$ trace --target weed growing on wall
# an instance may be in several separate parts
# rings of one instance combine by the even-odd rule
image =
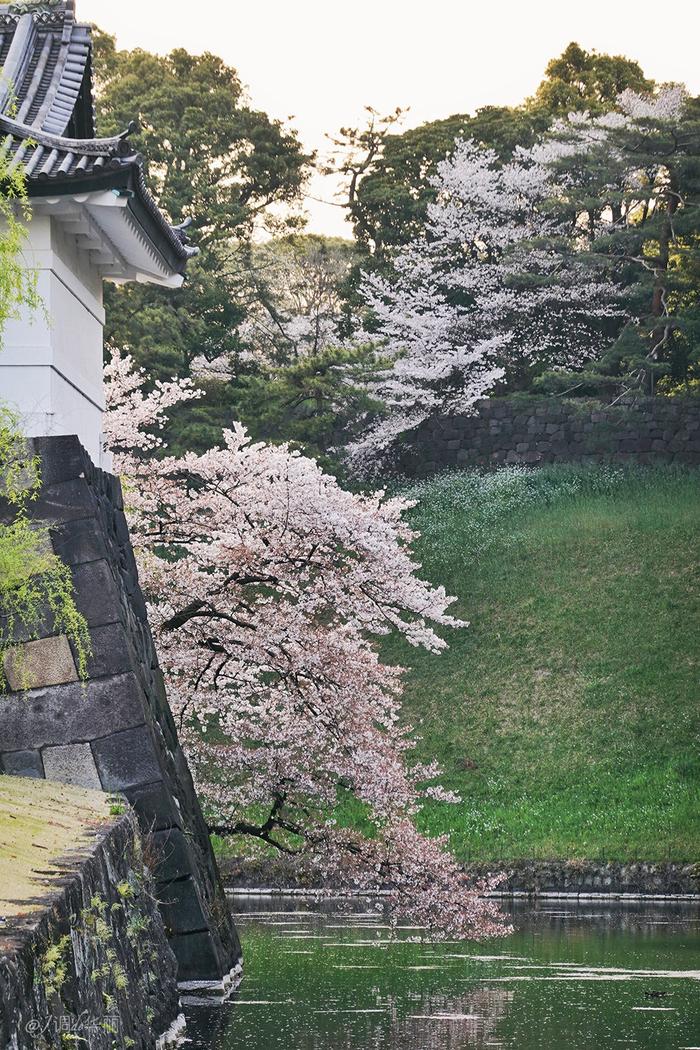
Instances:
[[[69,932],[52,929],[43,953],[35,959],[34,996],[42,1016],[47,1011],[70,1030],[61,1035],[61,1047],[92,1045],[90,1031],[116,1039],[111,1045],[116,1050],[125,1050],[138,1044],[130,1033],[149,1031],[156,1019],[155,1007],[162,992],[157,944],[151,916],[157,909],[144,868],[141,842],[134,838],[117,862],[124,877],[117,881],[116,874],[108,892],[96,891],[79,911],[71,915]],[[87,1013],[76,1015],[74,1001],[76,980],[87,982],[92,991],[83,990],[91,1001]],[[37,1050],[50,1044],[38,1042]]]

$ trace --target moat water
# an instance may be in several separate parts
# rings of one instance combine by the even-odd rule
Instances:
[[[236,897],[234,906],[245,952],[245,975],[239,989],[226,1006],[188,1006],[188,1036],[193,1050],[496,1050],[700,1050],[700,908],[689,906],[577,906],[551,902],[510,908],[516,932],[507,939],[480,945],[410,943],[421,932],[410,928],[393,937],[383,915],[365,901],[346,906],[287,898]]]

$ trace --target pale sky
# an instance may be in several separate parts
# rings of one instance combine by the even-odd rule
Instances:
[[[586,48],[635,58],[652,79],[683,81],[694,94],[700,94],[700,5],[694,0],[676,0],[663,6],[649,0],[533,0],[376,0],[260,0],[244,3],[200,0],[77,0],[77,16],[115,34],[120,48],[140,47],[163,54],[179,46],[195,53],[213,51],[238,70],[254,105],[277,118],[291,118],[307,148],[327,152],[326,133],[361,122],[365,104],[387,114],[398,106],[411,108],[404,126],[474,110],[486,104],[516,104],[534,91],[548,62],[573,39]],[[341,208],[306,200],[311,229],[328,234],[350,235]],[[317,177],[308,192],[316,196],[333,199],[333,181]]]

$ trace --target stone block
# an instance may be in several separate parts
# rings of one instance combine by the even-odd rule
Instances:
[[[73,575],[76,598],[76,605],[91,627],[101,626],[119,621],[124,615],[114,577],[107,561],[103,560],[73,567]]]
[[[45,522],[59,524],[86,518],[94,513],[94,504],[90,490],[84,478],[80,478],[43,487],[38,499],[32,506],[32,516]]]
[[[41,460],[41,476],[44,485],[52,486],[59,483],[81,478],[84,472],[87,455],[76,436],[57,436],[48,438],[36,438],[32,439],[33,448]]]
[[[112,506],[118,511],[123,511],[124,508],[122,488],[120,479],[115,475],[102,472],[101,477],[104,487],[104,491]]]
[[[79,678],[72,652],[66,636],[60,635],[26,643],[11,651],[5,658],[5,670],[10,690],[17,691],[49,687],[78,681]]]
[[[16,750],[65,744],[106,736],[116,731],[143,725],[147,717],[147,707],[144,694],[134,673],[110,679],[56,686],[48,690],[38,690],[2,700],[0,708],[0,739],[5,750]]]
[[[150,837],[151,843],[156,856],[156,879],[162,883],[168,883],[184,877],[190,875],[192,871],[192,859],[190,847],[182,831],[177,827],[152,833]]]
[[[652,450],[652,440],[646,437],[639,436],[633,439],[623,439],[620,444],[620,450],[637,453],[647,452]]]
[[[170,935],[192,934],[207,930],[208,924],[196,887],[191,877],[165,885],[157,882],[157,890],[166,932]]]
[[[113,521],[112,525],[115,538],[120,546],[126,548],[130,546],[130,533],[125,515],[121,512],[116,512],[113,517]]]
[[[52,531],[53,549],[65,564],[74,565],[100,560],[108,557],[107,545],[101,531],[96,528],[94,516],[85,519],[57,526]]]
[[[102,786],[89,744],[72,744],[72,745],[44,748],[42,755],[46,779],[52,780],[96,790],[102,790]]]
[[[180,827],[182,822],[177,804],[170,791],[163,782],[159,782],[139,787],[126,789],[124,793],[138,818],[141,829],[145,834],[149,834],[171,828]]]
[[[36,750],[25,750],[4,754],[0,760],[0,767],[6,775],[37,779],[43,779],[45,774],[40,752]]]
[[[153,783],[162,778],[162,772],[154,746],[151,730],[146,725],[139,728],[117,733],[104,739],[92,741],[92,749],[103,787],[108,791],[121,791],[141,785]]]
[[[210,980],[220,980],[222,975],[221,961],[215,947],[212,937],[206,932],[194,932],[196,933],[174,934],[170,939],[170,944],[178,960],[178,982]]]
[[[124,627],[121,623],[106,625],[90,630],[91,655],[88,659],[87,672],[89,678],[93,679],[124,674],[130,672],[137,662]]]

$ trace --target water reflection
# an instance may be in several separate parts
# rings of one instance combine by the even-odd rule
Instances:
[[[382,912],[365,901],[326,901],[319,905],[299,898],[282,899],[239,897],[233,901],[246,952],[245,978],[234,1000],[222,1008],[190,1007],[188,1035],[198,1050],[469,1050],[620,1050],[679,1050],[700,1046],[700,910],[691,906],[561,906],[517,907],[512,911],[516,934],[504,941],[482,945],[413,943],[417,930],[403,930],[395,939]]]

